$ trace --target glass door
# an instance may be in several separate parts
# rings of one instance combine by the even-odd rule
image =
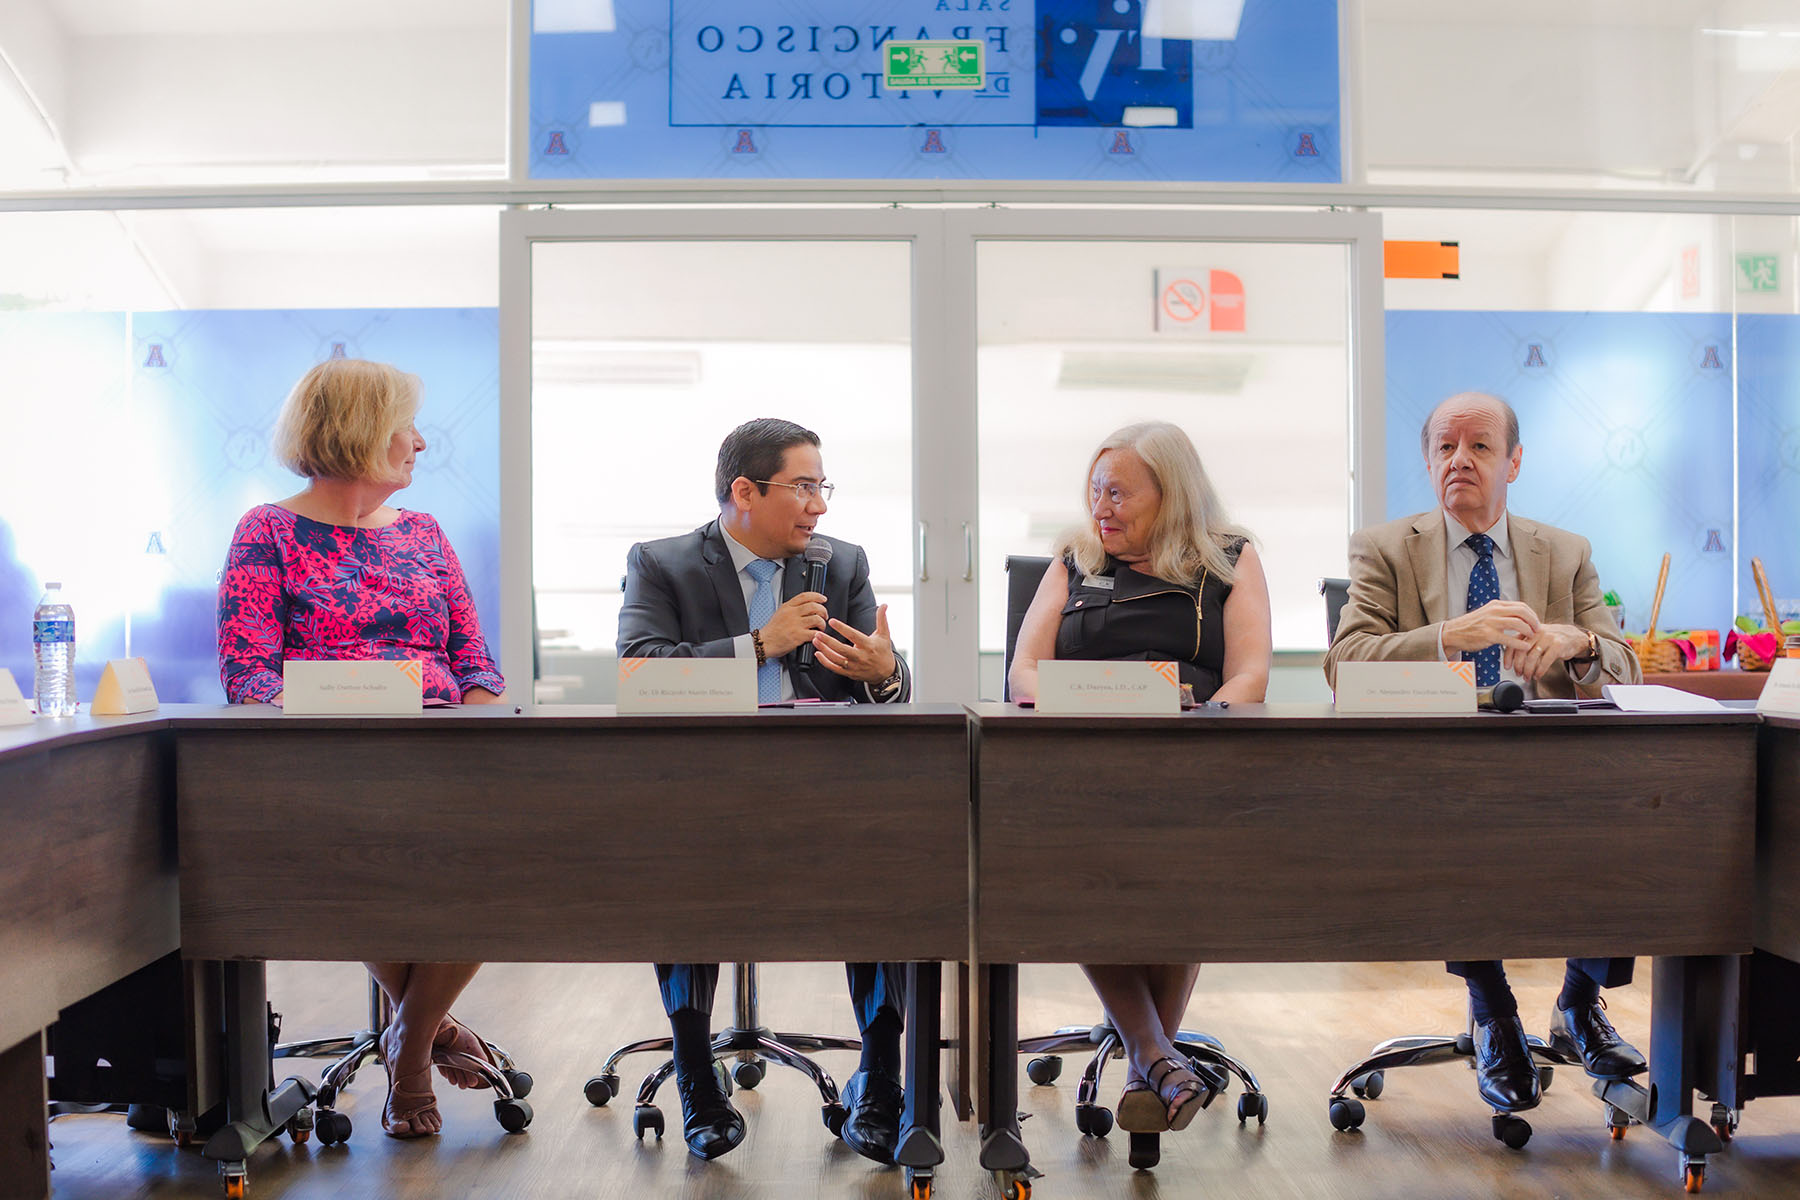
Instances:
[[[1121,214],[1036,213],[971,227],[975,338],[980,696],[1000,698],[1006,617],[1006,557],[1047,554],[1061,532],[1085,520],[1086,468],[1100,439],[1123,425],[1146,420],[1169,420],[1187,431],[1232,518],[1256,535],[1269,581],[1276,649],[1317,652],[1325,643],[1316,580],[1345,573],[1347,535],[1364,517],[1369,473],[1379,474],[1379,438],[1359,418],[1359,391],[1379,407],[1379,269],[1371,297],[1358,291],[1362,255],[1379,251],[1379,220],[1352,214],[1132,214],[1124,237]],[[1380,517],[1379,499],[1366,507],[1369,520]]]
[[[527,241],[530,316],[528,423],[509,409],[509,419],[528,426],[528,597],[538,704],[611,703],[616,691],[615,641],[627,551],[636,542],[686,533],[718,517],[713,471],[720,442],[731,429],[755,416],[791,419],[819,434],[827,476],[837,486],[819,531],[863,546],[899,652],[914,659],[911,274],[912,246],[906,237],[871,237],[867,227],[828,213],[775,223],[737,216],[712,223],[693,213],[611,214],[540,214],[539,235]]]

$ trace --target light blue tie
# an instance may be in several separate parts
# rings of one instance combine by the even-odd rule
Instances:
[[[757,587],[750,601],[748,616],[750,629],[760,629],[772,619],[777,609],[777,595],[773,581],[780,568],[778,563],[763,559],[755,559],[745,568],[756,581]],[[770,703],[781,699],[781,666],[771,655],[758,670],[758,703]]]
[[[1472,612],[1489,602],[1500,598],[1499,583],[1493,556],[1496,544],[1487,534],[1476,533],[1469,536],[1464,542],[1476,553],[1477,560],[1471,571],[1467,595],[1467,611]],[[1498,643],[1476,651],[1463,651],[1462,660],[1476,662],[1477,687],[1493,687],[1500,681],[1502,652]]]

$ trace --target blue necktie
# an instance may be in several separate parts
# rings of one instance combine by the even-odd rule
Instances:
[[[772,619],[777,609],[777,596],[773,581],[780,568],[778,563],[763,559],[755,559],[745,568],[756,581],[757,586],[750,603],[748,614],[750,629],[759,629]],[[781,665],[771,655],[758,670],[758,703],[778,702],[781,697]]]
[[[1500,597],[1499,581],[1493,558],[1495,543],[1487,534],[1477,533],[1469,536],[1464,543],[1476,553],[1477,560],[1470,573],[1467,596],[1467,611],[1471,612]],[[1502,650],[1497,643],[1477,651],[1463,651],[1462,660],[1476,662],[1477,687],[1493,687],[1500,681]]]

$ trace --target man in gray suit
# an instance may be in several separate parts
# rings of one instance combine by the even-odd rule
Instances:
[[[1587,538],[1508,513],[1507,486],[1518,477],[1522,459],[1518,420],[1511,406],[1496,396],[1470,392],[1451,396],[1433,410],[1420,432],[1425,465],[1439,499],[1438,509],[1361,530],[1350,541],[1351,584],[1324,668],[1334,687],[1338,665],[1346,660],[1473,661],[1481,688],[1512,678],[1532,697],[1596,696],[1604,683],[1639,683],[1641,668],[1605,606]],[[1478,1091],[1497,1109],[1516,1112],[1539,1103],[1539,1080],[1501,962],[1447,962],[1447,970],[1466,979],[1474,1015]],[[1629,983],[1634,963],[1631,958],[1570,958],[1550,1025],[1551,1045],[1582,1060],[1590,1076],[1621,1079],[1645,1070],[1644,1057],[1620,1038],[1605,1016],[1598,989]],[[1596,870],[1611,866],[1603,830],[1596,830]]]
[[[833,539],[822,592],[808,590],[804,555],[834,486],[825,481],[818,435],[792,422],[758,418],[732,430],[721,445],[714,479],[719,518],[690,533],[636,545],[629,552],[617,644],[619,657],[754,657],[761,702],[808,699],[877,703],[904,702],[910,695],[910,674],[891,644],[884,605],[876,605],[865,554],[859,546]],[[865,1157],[892,1163],[902,1103],[900,1043],[905,982],[899,964],[849,963],[846,968],[862,1041],[862,1061],[841,1095],[848,1113],[841,1136]],[[744,1120],[725,1095],[712,1070],[711,1014],[718,964],[657,964],[656,971],[672,1029],[677,1080],[684,1108],[684,1135],[691,1153],[708,1160],[732,1150],[745,1136]],[[813,648],[813,665],[801,666],[795,653],[806,644]]]

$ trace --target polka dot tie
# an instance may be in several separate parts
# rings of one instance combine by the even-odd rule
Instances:
[[[752,629],[759,629],[772,619],[777,609],[777,595],[772,581],[781,567],[777,562],[757,558],[745,568],[757,583],[748,611],[749,624]],[[775,658],[769,656],[758,672],[758,703],[771,703],[781,700],[781,666]]]
[[[1500,597],[1499,581],[1493,558],[1495,543],[1487,534],[1477,533],[1469,536],[1464,543],[1476,553],[1477,560],[1470,574],[1467,595],[1467,611],[1471,612]],[[1476,662],[1477,687],[1493,687],[1500,681],[1502,652],[1498,643],[1477,651],[1463,651],[1462,660]]]

